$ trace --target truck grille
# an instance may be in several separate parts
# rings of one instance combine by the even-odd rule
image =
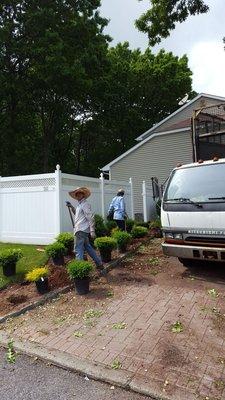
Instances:
[[[207,243],[207,244],[210,243],[216,245],[221,245],[219,244],[225,245],[225,238],[217,237],[212,238],[214,237],[195,236],[189,236],[185,238],[185,241],[190,242]]]

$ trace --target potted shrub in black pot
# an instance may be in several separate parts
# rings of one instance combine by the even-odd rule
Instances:
[[[83,260],[74,260],[69,263],[68,262],[67,269],[68,273],[71,279],[74,280],[76,290],[79,295],[83,295],[89,293],[90,274],[93,268],[92,264],[90,262]]]
[[[117,225],[115,221],[113,220],[107,220],[105,223],[105,227],[107,231],[107,235],[111,235],[113,229],[117,227]]]
[[[126,230],[129,234],[130,233],[133,227],[136,223],[135,221],[131,219],[128,219],[124,222],[126,223]]]
[[[45,250],[48,256],[52,258],[54,265],[59,266],[64,265],[64,255],[66,254],[67,250],[63,244],[59,242],[56,242],[47,246],[46,246]]]
[[[107,229],[104,223],[104,220],[100,215],[96,214],[94,215],[95,229],[96,237],[102,237],[107,235]]]
[[[38,267],[36,268],[35,268],[31,271],[27,273],[25,279],[30,282],[35,282],[37,290],[40,294],[44,294],[48,292],[49,290],[48,279],[49,271],[47,267]]]
[[[16,264],[18,261],[23,255],[21,250],[19,249],[9,249],[2,251],[0,254],[0,265],[1,265],[3,269],[3,273],[7,278],[16,274]]]
[[[163,237],[162,236],[161,221],[160,218],[155,219],[157,220],[152,221],[149,225],[150,233],[153,237],[159,238]]]
[[[65,247],[67,250],[67,254],[69,255],[73,255],[74,247],[74,235],[72,233],[68,232],[62,232],[64,233],[60,233],[56,238],[57,242],[62,243]]]
[[[120,252],[126,252],[128,244],[131,242],[132,238],[131,234],[128,233],[124,231],[115,231],[113,234],[113,238],[116,239],[117,245]]]
[[[132,237],[135,238],[141,238],[147,235],[148,233],[148,229],[146,227],[137,225],[138,226],[133,226],[131,233]]]
[[[116,240],[114,238],[110,237],[98,237],[100,238],[96,238],[94,242],[95,246],[97,247],[99,251],[103,262],[107,262],[111,261],[111,253],[114,248],[116,248],[117,244]]]

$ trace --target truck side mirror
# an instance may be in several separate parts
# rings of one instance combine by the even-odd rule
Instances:
[[[157,197],[158,198],[162,197],[160,195],[160,187],[158,181],[159,180],[155,177],[152,177],[151,179],[152,183],[152,187],[153,197],[154,201]]]

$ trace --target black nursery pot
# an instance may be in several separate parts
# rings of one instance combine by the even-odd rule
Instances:
[[[111,250],[100,250],[100,253],[102,261],[106,263],[111,261]]]
[[[120,246],[119,249],[120,254],[121,253],[125,253],[127,250],[127,246]]]
[[[84,295],[88,293],[89,293],[89,285],[90,281],[89,277],[84,277],[86,278],[78,279],[79,278],[74,279],[75,285],[76,290],[79,295]]]
[[[151,227],[150,232],[152,235],[153,236],[157,238],[161,238],[162,236],[162,232],[161,228],[155,227],[157,228],[152,228]]]
[[[58,257],[52,257],[53,262],[55,266],[60,266],[64,265],[64,256],[60,256]]]
[[[74,254],[74,244],[73,244],[69,246],[68,247],[67,254],[71,256]]]
[[[39,279],[35,282],[37,290],[40,294],[44,294],[48,292],[49,290],[48,282],[48,278],[47,277]]]
[[[16,274],[16,263],[12,263],[10,264],[4,265],[3,268],[3,272],[4,276],[8,277],[12,276]]]

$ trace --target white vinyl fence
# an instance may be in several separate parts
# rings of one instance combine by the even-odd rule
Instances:
[[[58,165],[54,173],[13,177],[0,177],[0,241],[3,242],[32,244],[47,244],[53,242],[56,236],[61,232],[72,231],[72,225],[68,211],[65,203],[67,200],[76,206],[76,201],[69,196],[68,192],[73,190],[79,186],[85,186],[91,189],[92,194],[88,200],[91,204],[93,213],[101,215],[105,217],[110,202],[112,198],[116,193],[119,187],[123,187],[125,191],[125,199],[128,216],[134,218],[133,199],[133,190],[132,179],[128,182],[118,181],[109,181],[104,179],[102,173],[99,179],[67,174],[62,173]]]

